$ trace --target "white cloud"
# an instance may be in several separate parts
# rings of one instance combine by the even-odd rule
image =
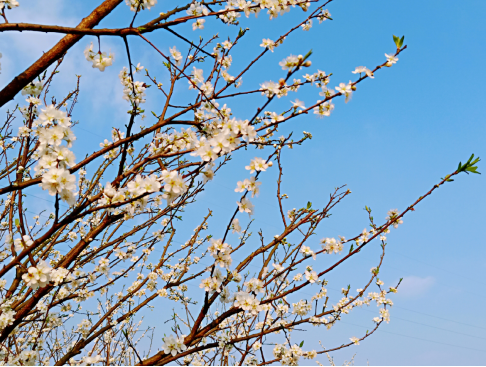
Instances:
[[[90,110],[97,115],[108,106],[113,107],[115,111],[120,111],[116,118],[126,118],[127,103],[122,99],[122,88],[119,83],[118,74],[124,63],[110,68],[107,72],[103,73],[91,68],[90,63],[86,61],[83,52],[84,48],[91,42],[97,40],[93,37],[85,37],[70,50],[59,70],[61,74],[54,79],[50,89],[50,95],[55,95],[59,101],[70,91],[74,90],[76,83],[76,75],[82,75],[80,100],[84,100],[84,95],[89,94],[91,98]],[[1,60],[0,89],[11,81],[13,77],[23,71],[57,43],[65,34],[49,34],[33,32],[10,32],[4,34],[0,42],[0,49],[3,55]],[[77,25],[82,19],[81,14],[89,13],[89,9],[80,9],[80,4],[72,5],[63,0],[23,0],[20,6],[8,12],[9,22],[23,22],[39,24],[50,24],[72,26]],[[107,37],[102,39],[102,51],[114,51],[116,56],[123,60],[124,48],[119,47],[120,43]],[[24,104],[24,99],[18,94],[17,98],[20,104]],[[52,71],[55,64],[47,70]],[[85,125],[89,122],[83,121]],[[78,114],[79,110],[74,111]]]
[[[413,297],[419,297],[425,294],[435,283],[435,277],[429,276],[423,278],[416,276],[406,276],[403,280],[398,289],[398,294],[401,296],[410,298]]]
[[[4,32],[0,41],[0,47],[3,53],[2,72],[0,76],[0,84],[3,86],[9,82],[14,76],[23,71],[59,41],[65,35],[53,33],[49,34],[34,32]],[[20,3],[20,6],[7,12],[9,22],[21,22],[43,24],[68,25],[76,24],[80,21],[71,13],[68,6],[61,0],[39,1],[25,0]]]

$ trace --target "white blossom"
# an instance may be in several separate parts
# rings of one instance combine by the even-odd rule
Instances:
[[[93,42],[85,49],[84,53],[86,60],[92,62],[92,67],[98,69],[103,72],[107,66],[112,66],[114,59],[114,54],[112,53],[106,54],[106,52],[93,52]]]
[[[183,352],[187,349],[186,345],[184,343],[184,335],[182,335],[178,337],[177,338],[172,335],[168,336],[164,338],[164,343],[162,346],[164,353],[169,354],[169,352],[172,356],[176,356],[179,353]]]
[[[129,6],[131,11],[137,11],[146,9],[150,9],[157,4],[157,0],[125,0],[126,4]]]
[[[243,198],[242,197],[241,202],[237,202],[239,209],[240,212],[245,212],[252,216],[253,212],[254,206],[247,198]]]
[[[6,7],[7,9],[11,9],[19,6],[19,2],[16,0],[0,0],[0,10],[5,8]]]

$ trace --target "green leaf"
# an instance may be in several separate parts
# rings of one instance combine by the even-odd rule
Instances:
[[[352,252],[354,247],[352,243],[349,251],[350,254]]]
[[[308,59],[306,58],[309,58],[312,54],[312,48],[303,58],[304,61]]]
[[[451,175],[447,175],[447,176],[444,177],[446,178],[441,178],[441,179],[446,181],[447,182],[452,182],[455,180],[451,179],[450,178]]]
[[[469,167],[471,168],[467,168],[466,171],[478,174],[480,174],[480,173],[476,171],[477,167]]]
[[[242,37],[249,29],[249,28],[242,29],[241,26],[238,34],[238,37]]]
[[[16,218],[15,221],[15,225],[16,227],[20,226],[20,222],[18,218]]]
[[[404,40],[404,36],[403,36],[400,38],[394,35],[393,34],[393,38],[395,45],[396,43],[397,49],[401,49],[401,48],[403,45]]]
[[[307,209],[310,209],[312,207],[312,203],[310,202],[308,202],[307,205]]]
[[[299,346],[301,348],[302,348],[304,344],[304,340],[302,341],[301,342]]]
[[[460,162],[458,167],[457,172],[464,172],[468,174],[469,174],[469,172],[473,173],[480,174],[477,170],[478,167],[474,165],[476,164],[481,160],[478,156],[475,160],[474,158],[474,154],[472,154],[469,159],[463,166],[461,162]]]

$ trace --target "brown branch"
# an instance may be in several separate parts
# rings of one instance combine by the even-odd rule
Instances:
[[[85,36],[85,35],[106,36],[118,36],[135,35],[140,31],[136,28],[117,28],[109,29],[105,28],[99,29],[95,29],[84,27],[69,27],[53,25],[46,25],[26,23],[9,23],[7,24],[0,24],[0,32],[13,31],[17,31],[21,32],[26,31],[53,33],[59,33],[63,34]]]

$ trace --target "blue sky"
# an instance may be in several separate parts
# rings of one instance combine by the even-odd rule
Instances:
[[[486,157],[484,110],[484,65],[486,31],[483,18],[486,8],[485,1],[382,1],[334,0],[328,7],[334,20],[312,28],[309,32],[299,31],[254,69],[252,76],[244,78],[243,88],[251,88],[266,80],[276,80],[283,75],[277,63],[290,54],[303,54],[313,48],[313,67],[333,74],[331,86],[354,79],[353,69],[361,64],[371,68],[383,62],[385,53],[393,52],[392,34],[404,35],[408,48],[394,67],[378,71],[374,80],[362,82],[348,104],[338,100],[331,118],[319,119],[312,115],[304,116],[281,129],[280,133],[311,131],[314,137],[307,145],[284,152],[284,191],[290,195],[286,209],[303,207],[307,201],[322,205],[334,187],[346,184],[354,193],[333,210],[333,215],[318,232],[321,237],[354,236],[367,226],[366,205],[372,208],[376,219],[383,221],[391,207],[403,210],[471,155]],[[404,218],[404,224],[389,235],[389,245],[380,276],[388,286],[404,277],[403,288],[394,298],[390,324],[382,326],[378,332],[360,345],[334,354],[337,364],[356,355],[355,364],[388,365],[481,365],[486,360],[484,298],[481,291],[486,281],[485,216],[486,199],[484,175],[463,175],[440,189]],[[82,94],[74,116],[79,121],[77,155],[81,156],[96,149],[112,127],[125,125],[127,105],[121,98],[122,90],[117,74],[127,63],[121,40],[102,38],[102,49],[115,51],[117,61],[101,75],[85,61],[82,51],[94,38],[85,38],[69,52],[54,90],[63,93],[73,88],[76,74],[82,74]],[[209,206],[215,211],[210,228],[221,231],[239,196],[233,192],[236,182],[248,176],[243,166],[256,154],[252,152],[235,155],[234,166],[215,179],[185,223],[191,229]],[[0,85],[4,85],[16,74],[29,65],[61,37],[54,35],[24,33],[1,35],[0,40],[2,70]],[[99,0],[74,4],[60,1],[22,0],[21,7],[9,13],[9,20],[68,25],[76,24]],[[304,18],[305,14],[298,10],[269,23],[263,13],[257,21],[242,19],[242,26],[251,28],[236,53],[233,74],[251,56],[259,52],[262,37],[276,39],[283,30]],[[352,313],[333,329],[310,328],[302,337],[307,348],[319,339],[327,348],[340,345],[372,328],[371,319],[379,312],[375,305]],[[339,299],[339,290],[350,282],[355,289],[376,263],[379,249],[375,243],[331,276],[329,288],[331,300]],[[276,169],[263,176],[262,193],[256,203],[255,226],[271,237],[281,229],[275,198]],[[131,38],[133,59],[163,77],[160,58],[140,41]],[[171,34],[160,32],[146,36],[166,51],[171,46],[186,47]],[[238,29],[208,20],[203,37],[219,32],[221,39],[228,35],[234,37]],[[123,4],[101,26],[125,26],[131,17]],[[245,118],[250,104],[262,100],[258,95],[239,103],[230,102],[235,115]],[[153,10],[141,15],[140,22],[168,8],[172,1],[161,0]],[[296,96],[309,105],[319,98],[316,89],[308,89]],[[270,105],[271,111],[289,105],[294,95]],[[158,111],[160,101],[154,98],[146,103],[147,110]],[[176,28],[187,37],[197,36],[188,25]],[[177,91],[182,101],[187,89]],[[480,162],[479,172],[486,171]],[[35,207],[44,207],[41,201]]]

